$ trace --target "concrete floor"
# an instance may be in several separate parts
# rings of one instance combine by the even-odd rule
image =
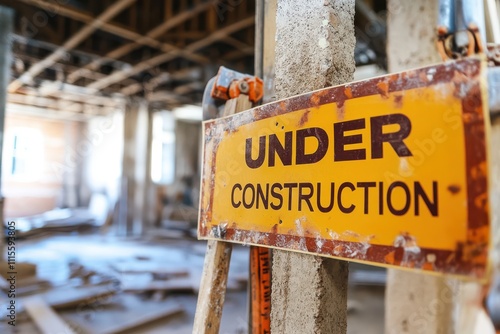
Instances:
[[[135,282],[144,279],[144,274],[126,277],[110,268],[110,264],[138,262],[156,264],[166,268],[187,268],[195,280],[199,280],[203,264],[205,248],[205,242],[193,240],[126,240],[108,236],[75,234],[45,237],[23,242],[18,246],[17,261],[37,263],[38,269],[38,276],[49,280],[56,285],[67,285],[69,273],[68,262],[77,260],[87,268],[123,279],[131,279]],[[158,308],[179,304],[184,308],[185,312],[161,320],[127,333],[139,333],[143,334],[170,333],[176,334],[191,333],[197,299],[194,293],[180,293],[166,296],[164,300],[156,301],[141,294],[127,293],[120,293],[107,302],[96,305],[91,309],[57,312],[79,333],[98,333],[103,329],[113,324],[133,317],[140,318]],[[384,305],[384,290],[380,287],[369,287],[351,286],[349,293],[348,334],[365,333],[383,333]],[[227,292],[220,333],[225,334],[241,334],[247,332],[247,301],[245,288],[240,290]],[[230,269],[229,279],[248,274],[248,248],[236,245],[234,249]],[[14,328],[0,322],[0,333],[39,333],[30,320],[24,319]]]

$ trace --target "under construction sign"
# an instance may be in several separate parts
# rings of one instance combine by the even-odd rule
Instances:
[[[273,247],[384,266],[394,266],[480,278],[486,274],[490,241],[490,224],[488,202],[488,169],[486,140],[488,119],[485,63],[479,59],[468,59],[328,88],[265,105],[232,116],[204,122],[204,156],[198,238]]]

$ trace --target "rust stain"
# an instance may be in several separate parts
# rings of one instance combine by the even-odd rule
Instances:
[[[395,251],[393,251],[389,252],[389,253],[385,255],[384,259],[386,263],[390,264],[394,264],[395,262]]]
[[[422,265],[422,269],[425,270],[431,271],[435,268],[434,267],[433,263],[427,262],[426,262]]]
[[[379,94],[384,98],[388,98],[389,96],[389,86],[388,82],[384,81],[381,81],[376,84]]]
[[[395,107],[398,108],[402,108],[403,104],[403,96],[401,95],[395,95],[394,98]]]
[[[310,109],[306,109],[302,115],[299,121],[298,126],[300,127],[304,125],[308,121],[309,117]]]
[[[405,249],[414,242],[413,236],[404,234],[400,235],[410,242],[403,247],[394,247],[371,244],[365,255],[359,243],[346,241],[322,239],[317,237],[299,236],[290,234],[278,233],[278,224],[274,224],[270,232],[262,232],[229,228],[226,231],[225,240],[231,240],[245,243],[249,240],[263,246],[268,245],[284,249],[313,252],[328,256],[342,257],[346,259],[360,259],[424,270],[460,274],[472,277],[485,277],[485,264],[487,260],[487,252],[485,252],[486,242],[473,242],[469,241],[457,244],[456,251],[422,248],[420,254],[411,254],[408,259],[408,253]],[[319,241],[322,248],[317,247]]]
[[[466,87],[469,81],[469,78],[463,72],[456,70],[453,72],[452,82],[454,85],[455,89],[454,94],[455,97],[461,99],[465,97],[466,93]]]
[[[474,243],[481,243],[488,242],[490,233],[490,227],[488,226],[485,226],[474,229],[468,231],[467,240]]]
[[[345,118],[345,107],[343,104],[340,106],[337,105],[337,119],[341,121]]]
[[[320,102],[320,98],[322,98],[318,95],[320,94],[314,93],[311,95],[310,101],[312,105],[316,107],[318,106]]]
[[[329,92],[326,88],[326,90],[322,90],[318,91],[312,93],[309,99],[310,102],[313,107],[318,107],[322,104],[324,103],[323,98],[329,94]]]
[[[461,191],[461,187],[458,185],[452,185],[454,184],[447,186],[447,190],[451,192],[452,194],[456,194],[460,192]]]
[[[348,86],[344,88],[344,94],[347,98],[348,99],[352,99],[353,95],[352,92],[352,88]]]

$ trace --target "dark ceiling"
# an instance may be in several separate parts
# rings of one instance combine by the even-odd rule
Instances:
[[[9,87],[9,101],[17,103],[88,114],[105,114],[122,105],[127,97],[139,96],[144,97],[159,108],[171,108],[184,104],[199,103],[205,84],[216,72],[221,64],[243,72],[253,73],[255,5],[255,0],[182,0],[0,0],[0,4],[13,8],[15,12],[12,77]],[[362,36],[358,28],[358,46],[356,52],[357,63],[372,63],[377,61],[376,55],[372,52],[374,36]],[[357,22],[366,26],[366,20],[357,18]]]

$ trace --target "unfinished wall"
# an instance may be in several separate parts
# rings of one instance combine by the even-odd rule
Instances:
[[[85,162],[83,181],[84,189],[82,192],[82,201],[87,204],[92,194],[97,192],[105,194],[109,198],[111,206],[115,203],[119,195],[120,181],[122,165],[123,145],[123,113],[116,113],[111,115],[98,117],[91,120],[86,124],[82,138],[90,144],[88,156]]]
[[[77,146],[78,126],[77,122],[67,122],[47,119],[38,117],[13,114],[8,112],[5,125],[5,143],[3,161],[4,170],[2,176],[4,194],[6,198],[5,207],[5,217],[17,217],[42,213],[58,206],[66,206],[70,204],[66,194],[72,191],[68,187],[67,179],[73,177],[81,160],[81,147]],[[27,152],[17,152],[17,161],[13,162],[14,145],[18,145],[18,150],[25,150],[24,145],[19,146],[19,142],[14,143],[15,137],[26,135],[34,140],[28,143],[37,146],[29,148]],[[18,163],[17,167],[12,164]]]
[[[200,148],[201,122],[187,122],[177,120],[175,132],[176,140],[176,149],[175,174],[177,180],[187,176],[196,177],[199,173],[200,166],[199,155]]]
[[[332,85],[351,81],[355,70],[354,53],[355,40],[354,33],[354,0],[327,1],[323,0],[304,1],[280,0],[277,3],[276,28],[275,84],[276,99],[280,99]],[[348,263],[341,261],[284,251],[274,250],[273,256],[271,329],[274,333],[345,333],[347,322],[347,287]]]
[[[137,236],[143,233],[143,217],[146,168],[148,129],[148,120],[149,114],[146,101],[142,99],[131,99],[127,104],[123,119],[123,146],[122,173],[121,179],[119,204],[117,224],[117,232],[123,236]]]

